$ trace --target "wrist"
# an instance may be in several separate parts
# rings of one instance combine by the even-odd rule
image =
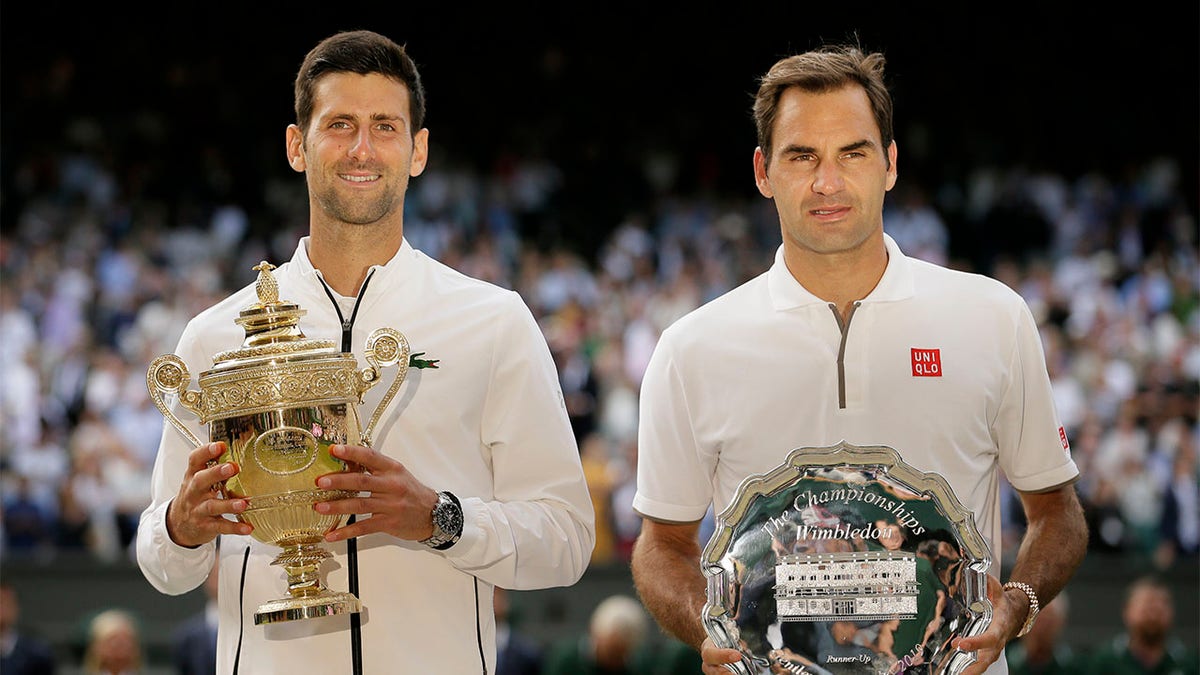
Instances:
[[[413,539],[419,543],[422,543],[432,537],[436,531],[434,523],[433,515],[438,505],[440,495],[438,491],[430,489],[428,498],[422,498],[417,508],[421,510],[428,515],[425,523]]]
[[[438,498],[430,513],[431,529],[431,534],[418,542],[435,550],[445,550],[451,547],[460,539],[464,526],[464,518],[461,504],[455,495],[447,491],[443,491],[436,493]]]
[[[1006,592],[1015,591],[1016,595],[1023,596],[1026,601],[1027,610],[1024,616],[1016,637],[1020,638],[1026,635],[1032,628],[1040,611],[1040,602],[1034,589],[1028,584],[1022,582],[1009,580],[1003,587]]]
[[[164,526],[168,539],[174,544],[183,548],[193,549],[198,548],[201,544],[190,544],[182,541],[178,535],[178,528],[172,525],[172,511],[176,500],[172,499],[168,504],[164,516]]]

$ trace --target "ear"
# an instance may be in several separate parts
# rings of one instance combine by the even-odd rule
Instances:
[[[885,188],[886,191],[890,191],[896,184],[898,176],[897,160],[898,152],[896,142],[893,140],[889,145],[887,152],[888,158],[888,167]]]
[[[765,198],[773,198],[773,192],[767,172],[767,159],[761,147],[756,147],[754,154],[754,167],[755,181],[759,191]]]
[[[426,165],[428,158],[428,142],[429,132],[427,128],[422,128],[414,135],[413,142],[413,151],[412,160],[410,164],[410,176],[413,177],[419,176],[423,171]]]
[[[298,126],[294,124],[287,126],[286,135],[286,152],[289,163],[293,170],[301,173],[306,170],[306,160],[304,154],[303,136]]]

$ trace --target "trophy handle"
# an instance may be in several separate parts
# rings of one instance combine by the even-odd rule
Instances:
[[[199,392],[184,390],[191,379],[184,361],[173,354],[168,354],[156,358],[147,369],[147,386],[150,397],[155,405],[168,421],[191,443],[198,448],[204,444],[168,409],[163,399],[163,393],[177,393],[183,405],[194,413],[198,413],[200,396]]]
[[[362,435],[362,441],[365,446],[370,445],[374,430],[383,412],[397,392],[404,380],[409,366],[410,348],[408,341],[402,333],[392,328],[378,328],[367,337],[365,356],[370,366],[360,371],[360,396],[379,382],[381,367],[398,364],[398,369],[390,387],[375,410],[365,431]]]

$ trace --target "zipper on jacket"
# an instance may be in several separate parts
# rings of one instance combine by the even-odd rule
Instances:
[[[375,271],[371,271],[363,282],[356,299],[349,319],[345,318],[342,313],[341,308],[328,284],[320,277],[322,285],[328,297],[336,312],[342,328],[341,352],[352,353],[352,335],[353,327],[363,296]]]
[[[322,285],[334,308],[341,323],[342,331],[341,352],[351,353],[353,326],[362,300],[374,271],[367,276],[359,290],[349,320],[343,316],[340,305],[326,282],[320,277]],[[351,646],[352,672],[356,675],[363,674],[361,618],[359,613],[349,614]],[[351,538],[346,540],[347,550],[347,567],[349,592],[361,600],[359,588],[359,571],[356,538]],[[357,518],[352,513],[346,523],[353,524]]]
[[[846,409],[846,390],[844,357],[850,323],[855,312],[862,302],[856,301],[851,305],[844,321],[836,304],[830,302],[829,306],[834,315],[841,333],[841,337],[837,359],[839,409]]]

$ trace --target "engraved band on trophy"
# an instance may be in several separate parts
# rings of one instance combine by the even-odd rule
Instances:
[[[843,442],[831,447],[795,449],[774,471],[744,479],[730,505],[716,519],[716,527],[702,554],[701,565],[708,583],[703,618],[706,632],[717,646],[741,650],[743,660],[726,668],[740,675],[766,673],[884,675],[907,673],[958,674],[976,660],[974,654],[952,648],[952,639],[982,634],[991,620],[992,609],[985,590],[992,552],[943,476],[919,471],[904,462],[897,451],[887,446],[858,447]]]
[[[319,565],[333,554],[323,547],[324,534],[344,523],[346,516],[321,514],[313,509],[313,503],[356,496],[356,492],[316,488],[316,477],[353,468],[328,453],[333,444],[369,445],[377,421],[405,378],[411,352],[406,338],[393,328],[378,328],[367,337],[365,355],[369,366],[360,370],[353,354],[340,352],[333,341],[306,338],[297,323],[307,310],[278,298],[278,285],[271,271],[275,267],[265,261],[256,266],[258,302],[242,310],[235,322],[246,330],[242,347],[213,355],[214,367],[199,375],[199,391],[185,389],[191,381],[186,365],[176,354],[160,355],[148,367],[147,384],[153,402],[177,431],[198,448],[204,444],[170,411],[162,395],[176,394],[181,405],[208,425],[211,441],[225,441],[226,451],[219,460],[237,462],[241,472],[225,481],[219,491],[224,498],[245,498],[249,507],[237,518],[252,525],[254,539],[283,549],[271,564],[283,566],[287,574],[287,596],[265,603],[255,613],[256,625],[362,611],[361,601],[351,593],[330,591],[320,580]],[[380,382],[382,367],[398,365],[397,375],[363,431],[357,408],[366,392]]]

